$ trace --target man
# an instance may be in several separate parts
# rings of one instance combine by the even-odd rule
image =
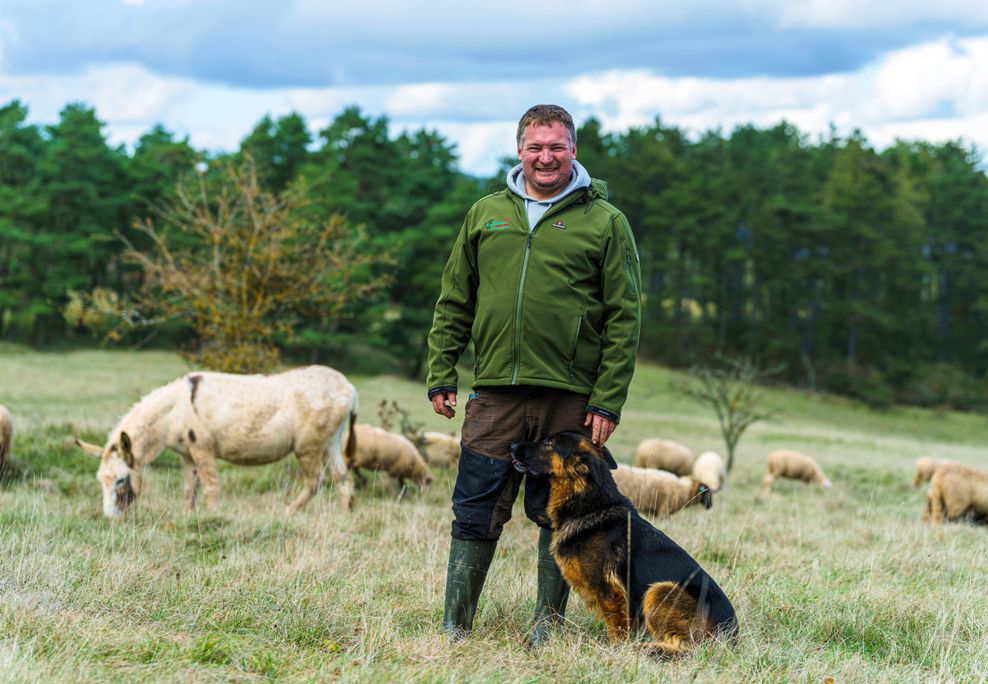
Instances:
[[[443,630],[457,639],[471,629],[479,597],[502,527],[509,517],[523,477],[511,466],[510,443],[538,439],[562,430],[582,431],[602,446],[616,428],[634,370],[639,335],[641,279],[637,249],[627,218],[607,201],[606,183],[592,179],[576,159],[576,131],[569,113],[555,105],[536,105],[523,114],[517,129],[518,163],[507,175],[507,189],[482,198],[468,212],[446,266],[429,336],[428,393],[436,413],[452,418],[457,402],[457,361],[471,338],[475,348],[474,390],[466,405],[458,474],[452,498],[454,517],[447,578]],[[529,479],[525,488],[525,514],[539,525],[538,586],[532,643],[541,644],[564,615],[568,589],[549,551],[551,532],[545,513],[549,486],[544,479]]]

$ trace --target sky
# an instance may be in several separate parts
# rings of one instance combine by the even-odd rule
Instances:
[[[201,150],[232,151],[264,115],[302,114],[315,134],[347,106],[357,104],[366,115],[388,117],[391,132],[432,128],[456,145],[462,170],[481,176],[495,172],[500,158],[514,155],[514,128],[523,111],[535,103],[556,103],[568,108],[578,125],[593,115],[611,132],[661,121],[696,135],[715,128],[727,134],[738,124],[768,127],[786,119],[811,136],[860,131],[879,149],[899,139],[941,141],[962,138],[988,152],[988,0],[734,0],[556,0],[480,3],[446,0],[366,0],[346,3],[327,0],[0,0],[0,107],[16,98],[28,107],[30,123],[53,124],[66,104],[80,101],[94,107],[110,143],[130,145],[158,123]]]

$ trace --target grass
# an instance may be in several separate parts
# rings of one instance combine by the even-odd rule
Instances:
[[[400,491],[386,476],[372,477],[350,516],[340,512],[333,489],[322,490],[301,514],[287,519],[282,511],[300,484],[293,461],[255,468],[221,467],[222,505],[216,513],[184,514],[178,458],[167,453],[150,466],[143,496],[132,514],[112,523],[101,516],[95,461],[68,444],[76,434],[96,443],[138,396],[187,370],[177,356],[152,352],[81,352],[50,354],[0,349],[0,400],[15,416],[14,464],[0,481],[0,681],[494,681],[823,681],[984,681],[988,675],[988,528],[959,524],[932,527],[919,523],[923,495],[909,486],[914,458],[932,454],[984,466],[988,423],[982,416],[903,409],[875,412],[848,401],[784,390],[766,390],[766,404],[780,412],[742,438],[730,482],[709,512],[694,507],[658,524],[704,564],[733,600],[743,626],[735,645],[709,644],[678,662],[655,661],[631,646],[609,647],[603,626],[573,598],[566,635],[540,652],[528,652],[522,642],[534,603],[536,529],[518,507],[499,544],[471,639],[448,646],[439,635],[454,471],[440,470],[430,491]],[[679,375],[657,367],[639,368],[621,426],[609,443],[619,461],[629,461],[635,444],[644,436],[665,436],[684,442],[694,450],[722,449],[713,415],[675,394]],[[420,384],[389,376],[352,378],[361,393],[362,419],[375,423],[377,402],[394,398],[429,429],[449,429],[450,423],[430,413]],[[771,496],[757,497],[766,451],[785,445],[815,455],[835,486],[827,491],[792,482],[776,482]]]

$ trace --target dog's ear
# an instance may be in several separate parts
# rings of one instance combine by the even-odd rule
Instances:
[[[615,460],[609,450],[605,447],[601,447],[601,454],[602,456],[608,464],[611,470],[616,470],[618,466]]]
[[[706,485],[700,484],[698,493],[700,494],[702,503],[706,509],[712,508],[712,492]]]

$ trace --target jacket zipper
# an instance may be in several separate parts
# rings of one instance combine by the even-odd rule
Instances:
[[[564,200],[549,208],[536,224],[528,233],[516,298],[515,309],[514,359],[511,380],[512,385],[518,384],[518,376],[520,367],[521,345],[521,307],[523,299],[528,266],[534,233],[547,217],[551,216],[576,203],[581,198],[589,202],[586,189],[583,193],[572,193],[573,200],[568,201]],[[525,218],[525,225],[528,225],[528,215],[525,209],[524,201],[519,198],[521,205],[521,211]]]
[[[629,286],[633,294],[637,297],[637,291],[633,275],[630,256],[631,249],[626,249],[626,269],[628,277]]]
[[[521,308],[525,283],[527,274],[527,269],[531,251],[532,243],[532,238],[535,228],[533,228],[528,234],[518,289],[516,297],[515,312],[515,354],[514,367],[512,372],[511,385],[516,384],[520,366],[521,342],[521,333],[520,329],[521,321]]]

